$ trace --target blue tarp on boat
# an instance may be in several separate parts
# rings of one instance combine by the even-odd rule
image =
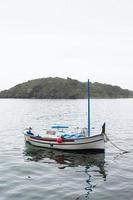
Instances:
[[[66,139],[73,138],[71,139],[83,138],[84,136],[80,134],[65,134],[67,133],[63,134],[63,138]]]

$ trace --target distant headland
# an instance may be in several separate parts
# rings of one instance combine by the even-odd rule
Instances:
[[[80,82],[80,81],[69,78],[65,79],[57,77],[53,78],[51,77],[47,77],[49,78],[43,78],[31,80],[28,81],[17,85],[7,90],[5,90],[0,92],[0,98],[30,98],[49,99],[81,99],[87,98],[87,82]],[[93,83],[90,83],[91,93],[91,98],[133,98],[133,91],[131,91],[127,89],[123,89],[118,86],[114,86],[106,84],[102,84],[97,82]]]

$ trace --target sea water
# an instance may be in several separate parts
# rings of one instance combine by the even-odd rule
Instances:
[[[121,149],[128,151],[128,153],[124,153],[113,146],[112,146],[110,142],[106,143],[106,149],[105,154],[93,154],[58,151],[46,149],[42,149],[25,144],[23,135],[22,133],[25,128],[31,126],[36,133],[43,133],[46,128],[53,124],[57,123],[69,125],[71,127],[87,127],[87,100],[60,100],[16,99],[0,99],[0,200],[45,200],[84,200],[88,199],[95,200],[118,200],[133,199],[133,125],[133,99],[105,99],[91,100],[91,135],[99,134],[103,123],[106,122],[106,132],[111,141]]]

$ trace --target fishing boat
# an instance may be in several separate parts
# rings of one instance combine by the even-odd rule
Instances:
[[[70,130],[69,126],[60,124],[55,124],[49,129],[44,131],[46,132],[42,136],[34,132],[31,127],[27,129],[24,131],[24,135],[25,141],[35,146],[47,148],[60,150],[77,151],[86,150],[92,152],[104,152],[105,150],[105,140],[104,136],[105,132],[105,123],[103,124],[101,133],[91,136],[90,133],[90,88],[89,79],[88,82],[88,128],[82,128],[80,129],[78,128],[74,130]]]

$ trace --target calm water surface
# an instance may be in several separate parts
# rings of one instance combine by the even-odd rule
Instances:
[[[122,149],[129,151],[129,153],[124,154],[109,143],[106,144],[106,150],[105,154],[93,154],[71,153],[37,148],[30,145],[25,145],[23,135],[22,133],[25,128],[30,126],[39,133],[43,132],[45,127],[46,128],[54,123],[64,123],[74,127],[87,127],[87,100],[51,100],[7,99],[0,99],[0,139],[1,143],[0,148],[0,200],[45,200],[85,200],[89,199],[94,200],[126,200],[124,199],[133,200],[133,99],[101,100],[91,100],[91,121],[92,135],[100,133],[103,122],[106,122],[107,126],[107,134],[112,141]]]

